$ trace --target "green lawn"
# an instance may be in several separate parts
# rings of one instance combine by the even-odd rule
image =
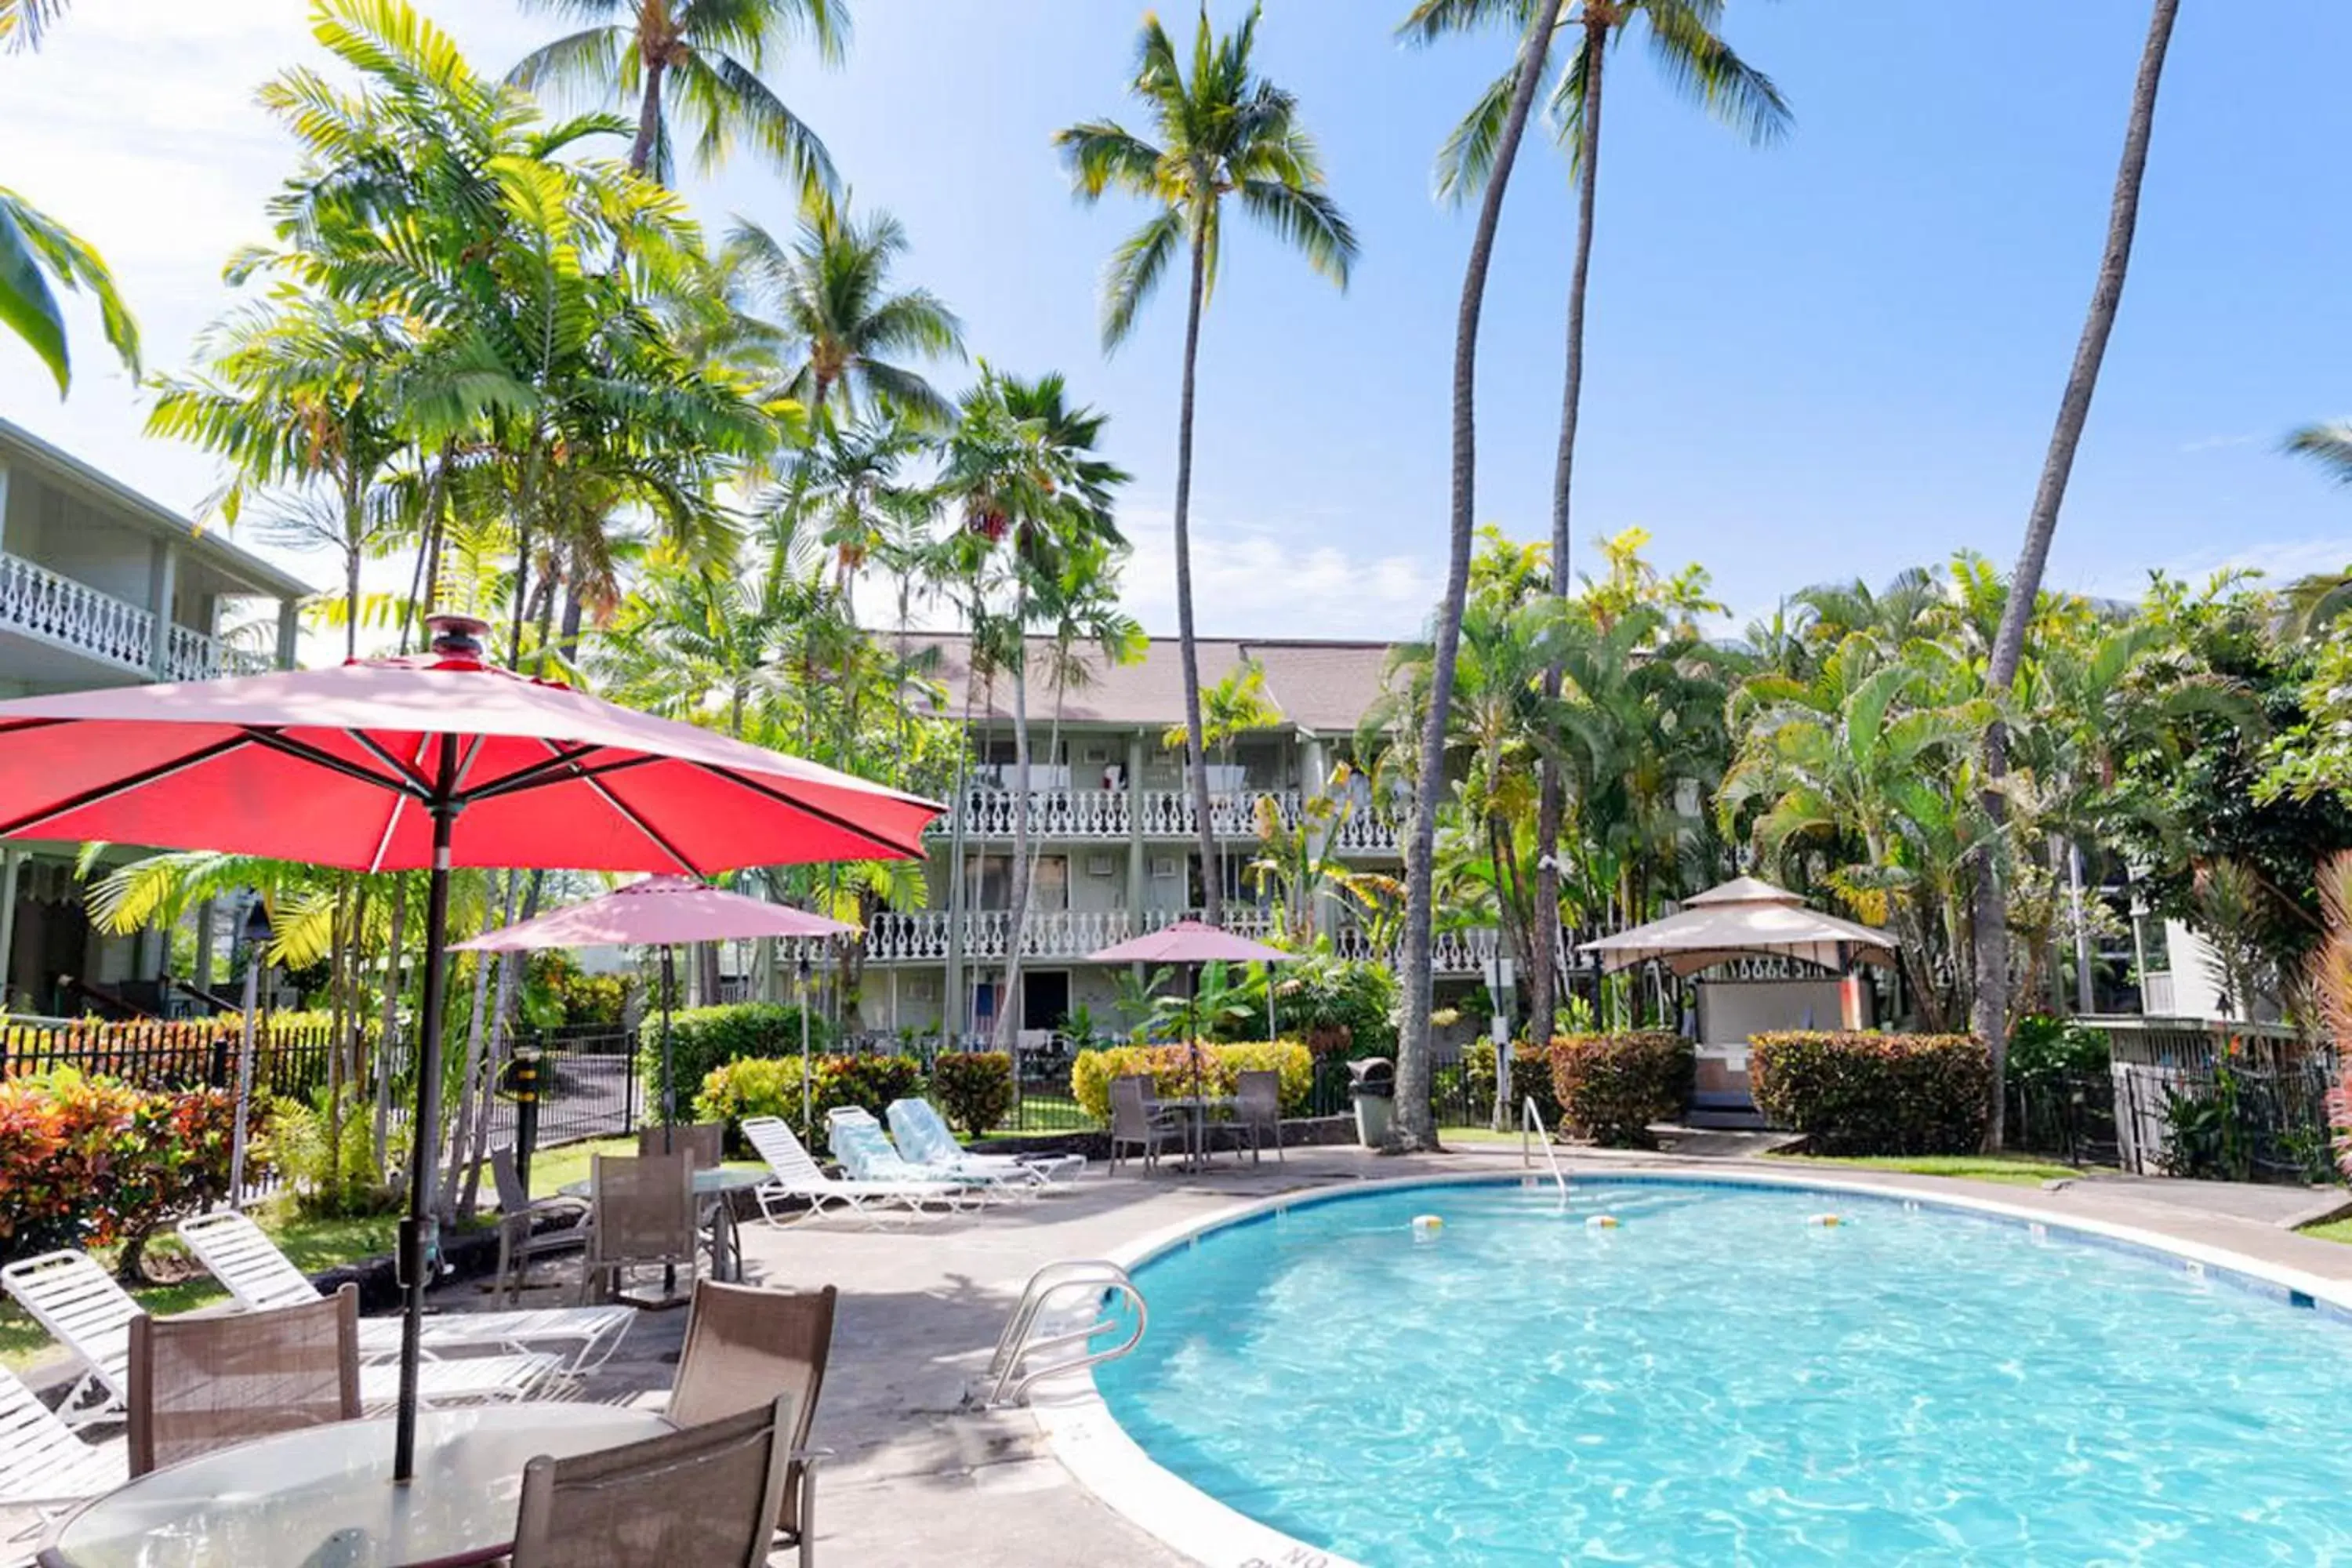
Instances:
[[[1992,1154],[1940,1156],[1829,1157],[1778,1154],[1768,1157],[1798,1164],[1846,1167],[1980,1181],[2010,1185],[2036,1186],[2051,1179],[2069,1179],[2097,1173],[2093,1169],[2071,1167],[2023,1155]]]
[[[2301,1227],[2298,1234],[2324,1240],[2352,1245],[2352,1217],[2346,1217]]]

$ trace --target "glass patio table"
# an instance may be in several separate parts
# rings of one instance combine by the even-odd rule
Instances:
[[[1181,1169],[1188,1173],[1197,1173],[1208,1169],[1207,1128],[1208,1117],[1212,1111],[1229,1111],[1238,1105],[1237,1098],[1229,1096],[1181,1096],[1149,1100],[1147,1108],[1153,1111],[1176,1110],[1186,1116],[1187,1158]]]
[[[651,1412],[575,1403],[529,1402],[425,1412],[418,1418],[417,1474],[404,1489],[392,1483],[394,1425],[390,1417],[338,1423],[276,1435],[157,1470],[88,1504],[58,1527],[40,1559],[44,1568],[447,1568],[495,1562],[512,1547],[523,1468],[534,1456],[565,1458],[656,1436],[670,1429],[668,1421]]]

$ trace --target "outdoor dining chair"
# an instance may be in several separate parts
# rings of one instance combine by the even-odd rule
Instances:
[[[561,1371],[574,1377],[593,1371],[610,1357],[636,1317],[625,1307],[577,1307],[436,1314],[425,1321],[421,1343],[428,1357],[453,1351],[504,1350],[519,1353],[562,1352]],[[249,1217],[234,1210],[218,1210],[182,1220],[176,1228],[181,1240],[247,1310],[264,1311],[316,1301],[323,1294]],[[378,1363],[397,1357],[402,1327],[396,1318],[362,1319],[358,1331],[362,1363]]]
[[[360,1418],[362,1413],[358,1344],[357,1286],[346,1284],[334,1296],[265,1312],[159,1319],[142,1314],[129,1323],[127,1441],[129,1473],[134,1476],[271,1434]]]
[[[813,1552],[814,1458],[806,1449],[829,1357],[838,1292],[832,1285],[813,1292],[787,1292],[705,1280],[696,1289],[667,1415],[681,1426],[702,1426],[773,1399],[792,1453],[775,1524],[783,1544],[796,1546],[805,1565]]]
[[[1262,1150],[1270,1142],[1277,1153],[1277,1163],[1285,1163],[1281,1134],[1280,1086],[1279,1073],[1273,1070],[1245,1070],[1237,1074],[1235,1108],[1233,1120],[1227,1124],[1237,1152],[1245,1139],[1255,1164],[1262,1159]]]
[[[501,1145],[491,1149],[490,1162],[499,1206],[499,1250],[496,1279],[502,1298],[510,1304],[518,1299],[532,1258],[584,1245],[591,1210],[587,1198],[563,1194],[531,1198],[521,1175],[512,1145]],[[570,1217],[570,1224],[542,1232],[537,1226],[541,1217]]]
[[[787,1395],[736,1415],[632,1444],[562,1459],[534,1458],[524,1468],[511,1568],[643,1568],[649,1564],[690,1564],[697,1568],[761,1568],[768,1563],[790,1461],[791,1397]]]
[[[1137,1074],[1115,1078],[1109,1086],[1112,1118],[1109,1141],[1111,1172],[1116,1173],[1123,1149],[1139,1148],[1142,1152],[1147,1171],[1155,1168],[1159,1152],[1165,1147],[1183,1148],[1187,1135],[1181,1119],[1151,1109],[1146,1093],[1150,1079]]]
[[[717,1170],[724,1162],[725,1122],[708,1123],[675,1123],[667,1129],[669,1152],[689,1152],[698,1169]],[[665,1153],[665,1129],[657,1123],[638,1129],[638,1152],[642,1157]]]
[[[582,1297],[620,1298],[629,1270],[638,1268],[683,1268],[690,1278],[699,1255],[697,1207],[692,1185],[693,1156],[683,1151],[670,1154],[631,1157],[595,1155],[591,1163],[592,1226],[583,1263]]]

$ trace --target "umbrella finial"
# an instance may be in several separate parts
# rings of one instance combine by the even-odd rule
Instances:
[[[485,654],[485,638],[489,629],[488,623],[477,617],[455,613],[436,613],[427,616],[425,622],[429,635],[428,647],[432,653],[446,659],[481,660]]]

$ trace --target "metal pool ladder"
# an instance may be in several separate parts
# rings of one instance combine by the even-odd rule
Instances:
[[[1551,1144],[1549,1130],[1545,1128],[1537,1102],[1530,1097],[1523,1101],[1521,1135],[1523,1165],[1533,1165],[1528,1144],[1532,1133],[1536,1145],[1542,1149],[1552,1177],[1559,1190],[1561,1206],[1564,1211],[1570,1200],[1568,1182]]]
[[[986,1373],[992,1387],[985,1403],[992,1407],[1018,1403],[1031,1384],[1045,1376],[1073,1371],[1124,1357],[1141,1342],[1149,1320],[1146,1301],[1123,1268],[1103,1260],[1065,1260],[1046,1265],[1032,1276],[998,1342]],[[1038,1321],[1049,1304],[1080,1291],[1096,1292],[1092,1311],[1113,1306],[1113,1297],[1122,1297],[1133,1309],[1131,1330],[1121,1342],[1103,1350],[1084,1349],[1094,1337],[1121,1326],[1116,1312],[1106,1312],[1084,1328],[1036,1335]],[[1031,1365],[1032,1358],[1075,1348],[1081,1352]]]

